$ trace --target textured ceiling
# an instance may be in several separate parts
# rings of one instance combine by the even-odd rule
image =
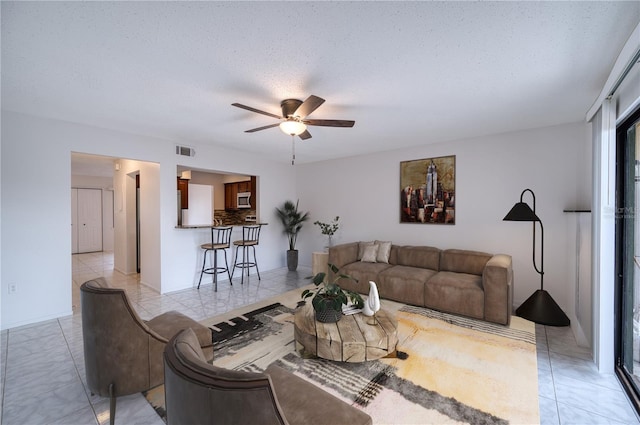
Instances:
[[[253,152],[284,163],[290,161],[291,139],[276,128],[248,134],[244,130],[273,123],[274,119],[230,106],[235,101],[278,114],[280,100],[318,95],[327,101],[309,117],[356,120],[354,129],[309,127],[313,139],[296,142],[297,162],[301,163],[582,120],[601,90],[620,49],[640,20],[640,2],[297,2],[1,2],[2,23],[2,108],[9,110],[168,139],[188,145],[215,144]]]

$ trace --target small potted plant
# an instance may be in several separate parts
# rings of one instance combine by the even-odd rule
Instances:
[[[287,236],[289,244],[289,249],[287,252],[287,266],[290,271],[294,271],[297,269],[298,261],[298,252],[295,248],[298,234],[302,227],[304,222],[309,218],[309,212],[303,213],[298,210],[298,202],[294,203],[288,199],[281,208],[275,208],[283,226],[283,231]]]
[[[312,305],[315,312],[316,320],[327,323],[339,321],[342,316],[342,305],[348,305],[349,301],[356,307],[360,309],[364,307],[364,302],[360,294],[353,291],[341,288],[337,282],[341,279],[349,279],[357,282],[356,279],[348,275],[339,273],[338,267],[333,264],[328,264],[329,268],[334,276],[333,281],[329,281],[329,277],[325,272],[321,272],[312,277],[312,281],[316,287],[311,289],[305,289],[301,295],[302,300],[312,297]]]
[[[314,224],[319,226],[322,234],[328,236],[328,244],[327,249],[332,246],[332,237],[339,228],[339,216],[336,216],[331,223],[324,223],[319,221],[315,221]]]

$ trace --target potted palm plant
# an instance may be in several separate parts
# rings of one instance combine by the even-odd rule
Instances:
[[[338,283],[340,279],[349,279],[357,282],[358,280],[349,275],[339,273],[338,267],[331,263],[328,265],[334,277],[333,280],[329,280],[328,274],[324,272],[318,273],[311,278],[316,287],[311,289],[305,289],[301,295],[302,300],[312,297],[312,305],[315,312],[316,320],[327,323],[339,321],[342,316],[342,305],[348,305],[349,301],[357,308],[362,309],[364,305],[361,295],[353,291],[341,288]]]
[[[308,212],[303,213],[298,210],[298,200],[295,204],[288,199],[281,208],[275,208],[283,226],[283,231],[287,236],[289,244],[289,249],[287,252],[287,266],[290,271],[294,271],[297,269],[298,261],[298,252],[295,248],[298,234],[302,227],[304,222],[310,217]]]

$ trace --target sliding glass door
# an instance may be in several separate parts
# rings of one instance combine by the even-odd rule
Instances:
[[[616,372],[638,410],[640,398],[640,111],[638,111],[620,125],[617,130],[617,177],[616,194],[617,200],[616,213]]]

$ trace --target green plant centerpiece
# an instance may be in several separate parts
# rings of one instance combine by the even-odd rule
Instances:
[[[339,228],[339,216],[336,216],[331,223],[327,223],[316,221],[312,224],[319,226],[322,234],[328,236],[328,244],[327,249],[332,246],[332,237]]]
[[[295,248],[298,234],[303,226],[303,224],[309,217],[309,212],[304,213],[298,210],[298,200],[295,204],[288,199],[281,208],[276,208],[276,211],[280,219],[283,226],[283,231],[287,236],[289,244],[289,249],[287,252],[287,266],[290,271],[294,271],[297,269],[298,261],[298,252]]]
[[[338,281],[342,279],[348,279],[357,282],[352,276],[340,273],[338,267],[333,264],[328,264],[329,268],[333,274],[334,278],[331,282],[327,273],[321,272],[310,278],[316,287],[311,289],[305,289],[300,296],[304,300],[311,297],[316,319],[321,322],[337,322],[342,316],[342,305],[348,305],[349,301],[357,308],[363,308],[364,302],[360,294],[350,290],[344,289],[339,286]]]

